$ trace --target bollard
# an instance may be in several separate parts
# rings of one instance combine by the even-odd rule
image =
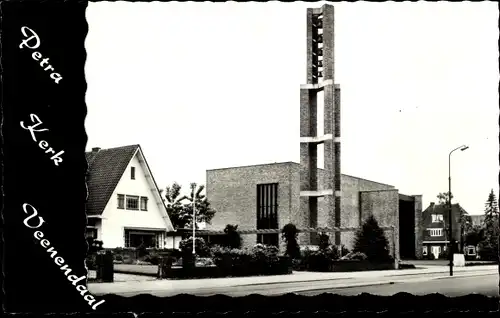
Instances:
[[[113,255],[111,251],[107,251],[104,253],[98,253],[96,256],[96,272],[97,276],[96,279],[103,282],[114,282],[114,266],[113,259],[114,261]]]
[[[169,255],[166,257],[161,257],[160,260],[158,267],[158,271],[157,278],[160,279],[166,278],[170,278],[170,275],[172,267],[173,260],[171,256]]]

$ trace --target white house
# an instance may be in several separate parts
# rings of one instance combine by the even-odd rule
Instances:
[[[87,204],[87,235],[103,241],[103,247],[107,248],[124,247],[136,247],[143,243],[148,247],[167,248],[178,248],[179,237],[166,234],[174,230],[158,188],[139,144],[128,146],[106,149],[95,148],[85,154],[88,163],[87,182],[88,193]]]

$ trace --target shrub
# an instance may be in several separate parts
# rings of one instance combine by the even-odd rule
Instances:
[[[234,248],[241,248],[241,237],[239,233],[237,231],[238,225],[235,225],[227,224],[224,230],[225,234],[225,244],[227,247]]]
[[[211,256],[210,249],[205,242],[203,238],[197,237],[195,239],[195,251],[197,256],[204,257],[209,257]],[[186,239],[185,239],[180,242],[179,243],[179,248],[183,257],[185,257],[192,254],[193,237],[190,237]]]
[[[330,245],[329,247],[324,250],[326,254],[330,259],[334,260],[338,260],[340,257],[340,255],[338,247],[334,245]]]
[[[287,255],[293,259],[299,258],[301,253],[300,252],[300,248],[297,241],[298,230],[294,224],[288,223],[290,224],[285,225],[282,230],[282,237],[283,239],[286,243],[286,255]]]
[[[214,263],[218,267],[227,275],[241,276],[255,274],[269,274],[274,265],[275,266],[279,264],[279,259],[278,255],[279,251],[277,247],[258,244],[252,248],[234,249],[222,246],[215,246],[211,248]]]
[[[367,258],[369,257],[365,254],[361,252],[353,252],[349,253],[340,259],[345,260],[356,260],[361,261],[369,259]]]
[[[329,235],[328,235],[325,233],[321,233],[319,236],[319,249],[321,250],[325,250],[330,246],[329,239]]]
[[[392,259],[389,254],[388,241],[383,230],[379,227],[378,223],[373,215],[371,215],[357,232],[355,238],[353,251],[362,253],[366,255],[368,260],[372,262],[386,262]]]
[[[88,255],[92,255],[95,254],[100,251],[103,250],[103,242],[100,240],[96,240],[92,238],[87,238],[88,250]]]
[[[136,248],[137,258],[142,258],[148,255],[148,251],[144,243],[142,243]]]
[[[449,259],[449,255],[448,250],[441,250],[441,251],[438,256],[438,259],[443,260]]]
[[[490,244],[487,240],[480,242],[478,248],[478,256],[479,254],[481,260],[494,261],[498,261],[498,254],[496,248]]]
[[[300,263],[294,265],[301,269],[307,269],[311,271],[329,271],[332,269],[333,261],[339,259],[339,252],[338,247],[333,245],[325,246],[327,244],[322,244],[321,248],[317,250],[304,249],[302,252],[302,258]],[[327,242],[325,239],[323,242]]]
[[[144,260],[146,262],[148,262],[152,264],[153,265],[158,265],[159,263],[159,256],[157,255],[147,255]]]
[[[343,245],[341,245],[341,251],[340,255],[341,254],[340,256],[344,256],[350,253],[350,250]]]

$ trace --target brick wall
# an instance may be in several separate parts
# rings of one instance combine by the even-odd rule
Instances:
[[[361,192],[360,196],[361,198],[361,222],[363,222],[371,215],[373,215],[377,221],[380,227],[387,227],[394,226],[394,230],[385,230],[385,235],[389,243],[390,252],[396,259],[400,259],[399,232],[399,196],[397,188],[392,190],[372,191]]]
[[[257,184],[274,183],[278,183],[278,219],[279,229],[289,222],[291,218],[300,218],[298,204],[292,205],[291,198],[291,192],[296,186],[299,175],[291,175],[290,163],[277,163],[279,164],[259,165],[223,169],[207,170],[206,194],[213,208],[217,211],[211,223],[207,225],[207,229],[212,230],[223,230],[227,224],[233,224],[238,225],[238,229],[245,230],[256,229],[257,223],[257,209],[256,205],[257,195]],[[244,245],[247,246],[253,246],[256,242],[256,234],[242,236]],[[294,186],[290,186],[293,182]]]
[[[301,208],[300,191],[300,165],[292,162],[211,170],[207,170],[207,196],[217,213],[215,215],[211,225],[207,225],[207,229],[222,230],[228,224],[237,224],[240,229],[256,229],[256,184],[279,182],[278,197],[279,206],[278,210],[279,228],[290,222],[300,228],[309,226],[309,217],[306,213],[307,209]],[[360,191],[389,190],[397,195],[397,190],[392,186],[346,175],[342,175],[342,210],[341,227],[360,227]],[[330,218],[324,204],[324,199],[318,198],[318,226],[325,226]],[[376,193],[372,193],[370,197],[373,202],[379,202],[392,208],[378,208],[387,211],[392,211],[398,208],[398,203],[392,201],[383,203],[385,196],[378,199]],[[341,238],[341,243],[351,249],[354,236],[354,232],[343,232]],[[246,246],[255,244],[257,235],[245,235],[243,239]],[[299,244],[309,244],[309,235],[304,233],[299,235]],[[324,169],[318,169],[318,184],[324,184],[321,179],[327,177]],[[388,218],[381,216],[384,220]]]
[[[422,252],[423,254],[423,235],[422,212],[423,206],[422,199],[422,195],[414,195],[415,201],[415,239],[416,237],[415,244],[415,255],[417,259],[419,259],[423,257]]]

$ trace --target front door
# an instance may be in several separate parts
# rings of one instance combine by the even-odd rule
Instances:
[[[437,259],[439,258],[440,250],[440,246],[432,246],[431,248],[431,252],[434,256],[436,260]]]

